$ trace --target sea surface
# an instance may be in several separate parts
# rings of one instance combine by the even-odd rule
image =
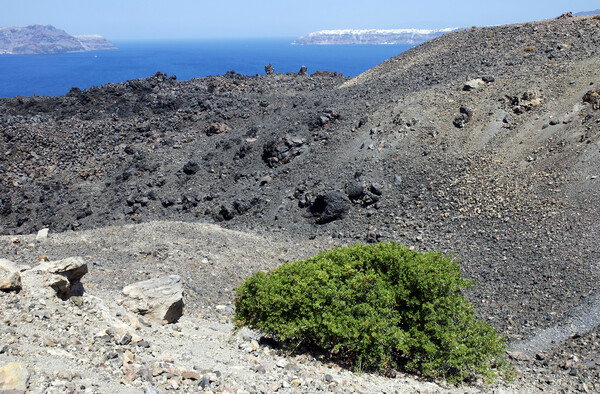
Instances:
[[[72,87],[86,88],[151,76],[159,71],[176,76],[178,80],[187,80],[199,77],[223,74],[231,70],[247,75],[264,74],[264,66],[271,63],[277,73],[298,72],[302,65],[307,66],[309,74],[318,70],[342,72],[344,76],[355,76],[412,47],[412,45],[343,45],[309,46],[291,45],[293,38],[277,39],[249,39],[162,41],[115,41],[118,50],[48,55],[0,55],[0,97],[27,96],[38,95],[53,96],[66,94]]]

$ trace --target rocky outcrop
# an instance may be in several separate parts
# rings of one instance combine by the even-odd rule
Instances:
[[[453,125],[458,128],[462,128],[471,120],[473,115],[473,111],[470,109],[465,107],[461,107],[459,113],[455,118],[453,122]]]
[[[63,276],[67,280],[72,283],[81,279],[88,271],[87,263],[80,257],[72,257],[65,259],[51,262],[47,261],[43,262],[33,269],[35,270]]]
[[[123,301],[123,305],[133,312],[142,315],[146,315],[160,321],[171,323],[176,322],[183,314],[183,285],[181,277],[174,275],[164,277],[138,282],[127,286],[123,289],[123,293],[126,297]]]
[[[68,34],[64,30],[58,29],[50,25],[28,25],[26,26],[14,26],[0,27],[0,54],[50,54],[63,53],[82,52],[93,50],[116,49],[112,43],[100,36],[80,36],[76,37]]]
[[[23,284],[23,288],[25,292],[38,294],[45,297],[51,297],[55,295],[62,299],[67,299],[73,296],[81,296],[84,290],[80,280],[88,271],[87,263],[80,257],[71,257],[62,260],[54,261],[44,261],[40,264],[30,269],[23,271],[21,275]]]

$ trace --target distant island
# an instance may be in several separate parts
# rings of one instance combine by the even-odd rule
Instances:
[[[83,52],[95,50],[104,50],[117,49],[110,41],[99,35],[84,35],[74,36],[69,34],[62,30],[50,25],[27,25],[25,26],[12,26],[0,27],[0,55],[5,54],[17,55],[24,54],[49,54]]]
[[[417,45],[449,32],[461,29],[459,28],[446,28],[444,29],[379,29],[357,30],[352,29],[334,30],[325,30],[314,32],[296,39],[292,44],[297,45],[331,45],[354,44],[376,45],[389,44],[408,44]]]
[[[596,9],[596,10],[580,12],[575,13],[574,16],[581,16],[596,15],[600,14],[600,9]]]

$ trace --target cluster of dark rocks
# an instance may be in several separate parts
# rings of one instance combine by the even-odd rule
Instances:
[[[454,126],[458,128],[463,128],[467,122],[468,123],[472,118],[474,113],[472,109],[465,107],[461,107],[459,113],[456,117],[453,122]]]
[[[294,158],[304,152],[303,148],[306,144],[306,139],[286,136],[280,139],[275,139],[268,142],[265,145],[263,149],[263,160],[271,167],[273,167],[282,164],[287,164]]]

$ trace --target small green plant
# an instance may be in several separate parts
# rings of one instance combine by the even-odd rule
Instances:
[[[358,245],[325,251],[309,259],[287,263],[267,273],[259,272],[248,278],[236,291],[236,330],[244,326],[261,331],[289,344],[306,344],[346,356],[355,369],[378,368],[386,369],[391,367],[418,372],[425,376],[445,378],[451,383],[482,375],[490,382],[500,373],[510,372],[503,357],[505,343],[493,327],[477,318],[471,305],[460,290],[474,285],[461,277],[458,261],[437,252],[420,253],[396,243],[383,243],[373,245]]]

